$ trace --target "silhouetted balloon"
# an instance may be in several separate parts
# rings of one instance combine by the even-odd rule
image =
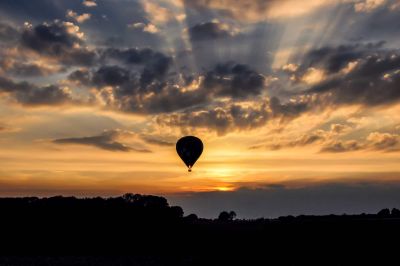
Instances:
[[[191,169],[195,163],[202,153],[203,149],[203,145],[202,141],[198,138],[193,136],[185,136],[178,140],[176,144],[176,148],[177,152],[180,157],[184,162],[188,168],[188,171],[191,172]]]

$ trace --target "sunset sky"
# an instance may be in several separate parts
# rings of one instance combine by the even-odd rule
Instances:
[[[400,0],[394,0],[131,0],[1,0],[0,8],[0,196],[41,196],[64,195],[87,196],[115,196],[128,192],[166,196],[171,203],[183,206],[185,213],[196,212],[201,216],[214,217],[223,209],[234,209],[240,217],[274,217],[280,215],[304,213],[335,213],[374,212],[383,207],[400,207]],[[176,153],[175,142],[184,135],[195,135],[203,140],[204,151],[190,174]]]

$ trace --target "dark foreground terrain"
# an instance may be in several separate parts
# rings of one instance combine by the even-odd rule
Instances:
[[[281,217],[277,219],[235,220],[234,216],[224,215],[214,220],[200,219],[195,215],[184,216],[181,208],[168,206],[167,200],[161,197],[128,194],[121,197],[104,199],[100,198],[79,199],[70,197],[34,198],[0,198],[0,265],[371,265],[386,265],[392,260],[396,266],[400,264],[400,211],[385,209],[376,214],[313,216]]]

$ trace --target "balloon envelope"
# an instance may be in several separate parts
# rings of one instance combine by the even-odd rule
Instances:
[[[178,154],[188,168],[189,173],[190,171],[193,166],[202,153],[203,149],[203,145],[202,141],[198,138],[193,136],[185,136],[178,140],[176,144],[176,149]]]

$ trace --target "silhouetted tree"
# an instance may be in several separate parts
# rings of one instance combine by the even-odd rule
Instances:
[[[183,209],[181,207],[177,206],[172,206],[171,208],[170,206],[170,211],[171,215],[175,218],[182,218],[184,213]]]
[[[235,217],[236,219],[236,213],[233,211],[228,212],[226,211],[222,211],[219,215],[218,220],[223,221],[232,221]]]
[[[377,214],[378,216],[383,217],[390,217],[390,210],[387,208],[380,210]]]
[[[198,216],[195,214],[191,214],[183,218],[185,219],[185,220],[189,222],[193,222],[197,220],[198,220]]]
[[[396,209],[398,208],[393,208],[391,211],[391,216],[397,218],[399,218],[400,216],[400,210]]]

